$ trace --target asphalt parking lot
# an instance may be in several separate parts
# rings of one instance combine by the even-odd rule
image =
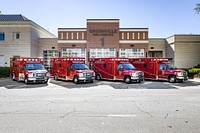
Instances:
[[[9,78],[0,80],[0,132],[5,133],[47,133],[114,133],[174,133],[180,132],[181,133],[199,133],[200,127],[199,125],[200,121],[200,80],[190,80],[183,83],[172,83],[157,81],[146,81],[142,83],[135,83],[127,84],[123,82],[103,81],[94,81],[94,83],[75,84],[69,81],[55,81],[52,78],[48,84],[30,84],[26,85],[25,83],[13,81]]]
[[[61,80],[57,81],[52,78],[51,77],[48,83],[49,84],[30,84],[26,85],[25,83],[21,82],[13,81],[9,78],[5,78],[7,79],[1,79],[0,82],[0,87],[4,87],[8,89],[23,88],[33,88],[49,86],[58,86],[63,87],[67,89],[87,88],[91,87],[95,87],[99,86],[106,85],[114,89],[174,89],[187,88],[194,87],[200,85],[200,79],[189,79],[189,80],[182,83],[170,83],[166,81],[151,81],[147,80],[143,82],[139,83],[134,83],[127,84],[121,81],[108,81],[104,80],[98,81],[96,80],[92,83],[83,83],[75,84],[71,81],[63,81]]]

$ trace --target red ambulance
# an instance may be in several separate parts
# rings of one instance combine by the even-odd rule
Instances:
[[[10,76],[11,76],[13,80],[20,81],[24,81],[27,85],[30,82],[37,83],[35,82],[47,83],[49,78],[48,77],[48,71],[44,68],[43,64],[43,60],[42,58],[38,58],[20,57],[12,57],[14,58],[10,58]]]
[[[142,71],[138,71],[133,65],[129,63],[129,59],[125,58],[91,58],[90,61],[90,67],[94,69],[97,81],[98,80],[102,79],[115,80],[120,80],[125,82],[128,83],[133,82],[131,81],[140,82],[144,80],[143,74],[144,75]]]
[[[130,59],[129,60],[131,64],[132,64],[138,69],[144,72],[144,77],[145,79],[162,80],[166,80],[172,83],[175,82],[182,82],[188,79],[187,74],[188,73],[183,70],[178,69],[169,62],[171,61],[167,58],[132,58]]]
[[[55,80],[61,79],[62,80],[70,80],[77,84],[77,83],[82,82],[91,82],[92,84],[95,75],[94,71],[89,69],[89,68],[85,63],[85,58],[75,57],[65,57],[61,58],[51,58],[50,61],[50,72],[51,76],[53,76]]]

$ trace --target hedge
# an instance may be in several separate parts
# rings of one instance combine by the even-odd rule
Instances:
[[[10,67],[0,67],[0,78],[4,77],[2,78],[6,77],[9,77],[10,75]]]
[[[194,77],[199,78],[200,78],[200,68],[189,68],[188,71],[188,76],[191,78],[196,78]]]
[[[200,68],[191,68],[187,70],[189,71],[187,72],[195,74],[200,73]]]

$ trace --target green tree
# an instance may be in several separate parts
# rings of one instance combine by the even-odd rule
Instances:
[[[199,13],[200,15],[200,3],[196,4],[196,7],[194,9],[198,15]]]

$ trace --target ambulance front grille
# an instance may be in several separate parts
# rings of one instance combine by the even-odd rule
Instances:
[[[36,73],[36,77],[45,77],[47,75],[44,73]]]
[[[84,77],[91,77],[93,74],[94,73],[88,72],[87,73],[83,73]]]
[[[141,76],[143,75],[143,72],[138,72],[138,75]]]

